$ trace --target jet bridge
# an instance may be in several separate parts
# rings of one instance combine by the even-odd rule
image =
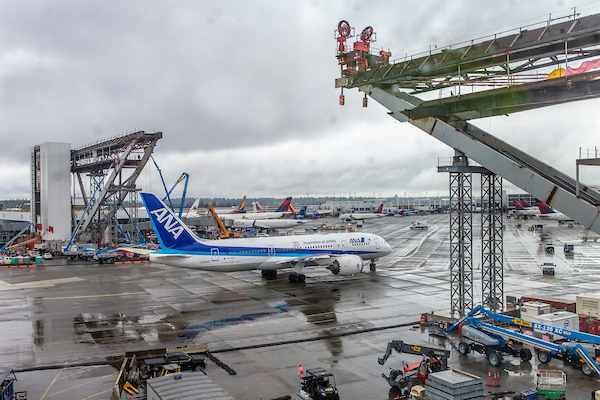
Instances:
[[[600,97],[600,71],[578,73],[587,68],[570,68],[588,58],[600,56],[600,14],[578,18],[572,15],[521,28],[516,33],[482,38],[419,55],[397,62],[380,62],[376,55],[368,53],[356,46],[353,51],[343,46],[339,46],[337,56],[341,69],[341,78],[336,79],[336,88],[356,88],[365,93],[364,107],[368,95],[389,110],[388,114],[401,122],[408,122],[477,162],[490,171],[500,176],[567,215],[600,235],[600,222],[598,218],[600,194],[585,185],[579,184],[572,178],[469,123],[469,119],[505,114],[557,104]],[[451,96],[431,101],[424,101],[415,95],[424,92],[451,88]],[[548,67],[557,69],[550,75],[558,78],[548,79]],[[468,87],[475,93],[463,95],[464,87]],[[362,57],[368,61],[360,63]]]

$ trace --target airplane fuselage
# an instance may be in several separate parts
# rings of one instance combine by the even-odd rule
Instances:
[[[242,219],[253,220],[276,219],[281,218],[292,213],[288,212],[262,212],[260,213],[248,213],[232,214],[228,214],[223,216],[219,215],[222,219],[227,219],[238,220]]]
[[[233,221],[233,228],[256,228],[269,229],[290,228],[306,223],[306,221],[293,219],[267,219],[263,220],[239,219]]]
[[[349,219],[360,220],[369,219],[373,219],[382,217],[385,215],[378,213],[347,213],[339,216],[340,219],[345,219],[343,220]]]
[[[383,239],[376,235],[365,233],[340,233],[325,235],[309,235],[278,237],[231,239],[227,239],[211,241],[203,241],[197,245],[191,245],[187,248],[174,250],[168,249],[159,250],[150,254],[150,261],[180,267],[211,271],[235,271],[256,269],[269,270],[288,268],[296,263],[302,263],[305,258],[307,266],[318,265],[327,265],[331,263],[330,256],[356,255],[365,260],[374,260],[387,255],[391,252],[391,247]]]

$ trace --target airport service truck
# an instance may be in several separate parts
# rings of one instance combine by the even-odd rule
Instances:
[[[301,378],[301,382],[302,388],[296,395],[293,400],[339,400],[339,396],[333,375],[329,372],[322,368],[314,368],[312,369],[308,369]]]
[[[181,370],[192,371],[203,371],[206,366],[206,362],[205,357],[195,354],[188,354],[181,352],[173,352],[169,353],[165,353],[163,357],[146,359],[144,361],[146,369],[146,374],[149,376],[159,373],[166,364],[175,364],[179,366]]]

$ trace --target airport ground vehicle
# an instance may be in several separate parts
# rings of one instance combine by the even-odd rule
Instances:
[[[442,371],[448,368],[447,361],[450,356],[450,352],[446,350],[434,348],[407,344],[400,340],[394,340],[388,343],[386,351],[383,357],[377,360],[380,365],[384,364],[391,354],[392,350],[396,350],[399,353],[418,355],[423,355],[422,361],[407,365],[402,370],[396,369],[391,369],[389,377],[382,373],[382,377],[393,387],[397,387],[407,394],[414,386],[425,384],[428,374],[434,372]]]
[[[554,275],[555,273],[555,264],[551,262],[544,262],[541,266],[543,275]]]
[[[574,245],[572,244],[564,244],[563,248],[565,256],[573,256],[574,252]]]
[[[181,352],[173,352],[171,353],[165,353],[164,357],[145,359],[144,362],[146,369],[146,373],[149,375],[161,371],[162,367],[168,364],[178,364],[181,370],[196,371],[203,371],[206,366],[206,362],[205,357],[195,354],[188,354]]]
[[[410,229],[414,230],[417,229],[428,229],[428,228],[427,224],[423,222],[420,222],[416,221],[418,222],[413,222],[411,226],[410,225]]]
[[[462,330],[463,337],[470,339],[475,343],[460,342],[458,346],[459,352],[464,355],[468,354],[471,349],[485,354],[492,365],[497,366],[501,365],[503,353],[518,356],[524,361],[529,361],[532,356],[531,351],[525,347],[519,350],[514,349],[510,344],[509,340],[517,340],[524,344],[530,345],[538,350],[538,360],[542,363],[549,363],[554,357],[566,363],[580,368],[585,375],[591,375],[595,372],[600,375],[600,366],[595,362],[596,350],[600,350],[600,336],[578,331],[573,331],[565,328],[523,320],[506,315],[494,313],[480,306],[478,306],[445,330],[449,332],[463,323]],[[505,323],[565,337],[568,341],[559,344],[551,342],[484,322],[475,317],[479,313],[497,322]]]
[[[297,394],[299,398],[309,400],[309,399],[316,400],[339,400],[339,396],[334,377],[331,373],[322,368],[315,368],[311,369],[308,369],[301,378],[302,390]]]
[[[553,243],[549,242],[545,244],[545,252],[548,253],[554,253],[555,249]]]

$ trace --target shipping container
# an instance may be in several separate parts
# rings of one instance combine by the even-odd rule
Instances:
[[[588,315],[579,314],[579,331],[584,332],[588,332],[589,334],[589,324],[590,316]]]
[[[537,315],[547,314],[551,313],[551,306],[548,304],[540,302],[525,302],[520,308],[520,317],[523,319],[532,321]]]
[[[588,315],[594,318],[600,318],[600,293],[587,293],[587,294],[576,295],[576,309],[578,314]]]
[[[577,314],[566,311],[558,311],[553,313],[541,315],[535,317],[534,321],[545,325],[549,325],[553,326],[567,329],[575,331],[579,331],[579,315]],[[555,341],[559,339],[563,339],[564,337],[556,334],[555,333],[551,339]],[[547,331],[534,329],[534,332],[541,334],[547,334]]]
[[[537,301],[545,303],[550,304],[554,310],[562,310],[574,313],[577,312],[576,301],[559,298],[550,297],[542,296],[523,296],[521,299],[522,302],[528,302]],[[585,312],[579,312],[577,313],[582,314],[591,315]]]

